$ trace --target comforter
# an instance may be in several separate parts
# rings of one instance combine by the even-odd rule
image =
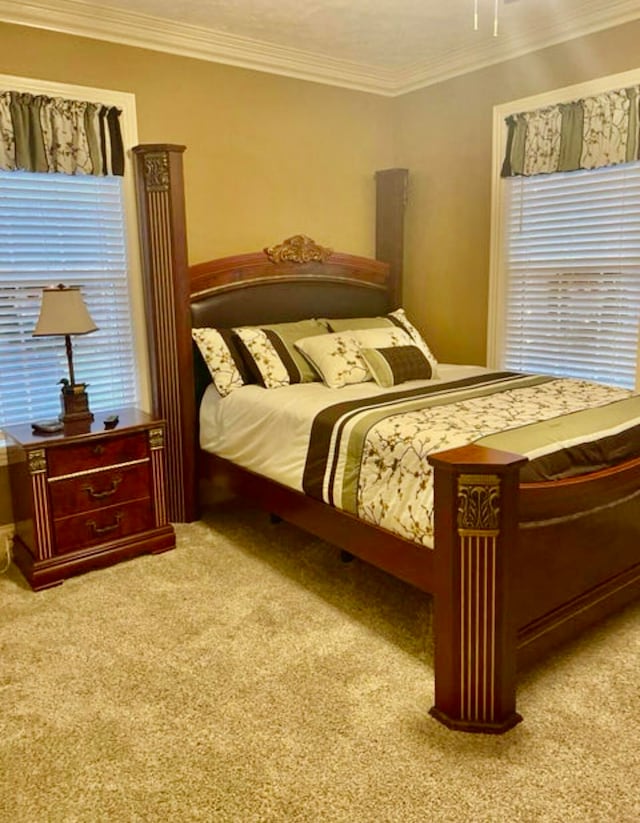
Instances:
[[[640,397],[625,390],[577,379],[557,378],[509,372],[490,372],[444,383],[427,384],[378,396],[331,404],[316,415],[312,423],[302,483],[305,493],[427,547],[433,547],[433,494],[432,471],[426,458],[432,453],[472,443],[523,454],[530,459],[520,476],[523,483],[557,479],[601,468],[640,454]]]

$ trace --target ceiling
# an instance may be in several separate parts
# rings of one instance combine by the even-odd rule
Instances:
[[[391,96],[404,93],[520,54],[640,18],[640,0],[478,0],[478,31],[474,30],[474,0],[109,0],[105,3],[94,0],[0,0],[0,20],[154,49],[167,52]],[[495,2],[498,9],[498,37],[493,35]]]

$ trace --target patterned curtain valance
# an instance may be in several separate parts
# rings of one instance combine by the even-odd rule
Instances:
[[[124,153],[119,119],[121,113],[118,108],[90,102],[47,97],[12,91],[2,91],[0,95],[0,169],[12,171],[55,172],[70,174],[111,175],[124,175]]]
[[[638,107],[640,87],[635,87],[607,92],[596,96],[509,116],[506,120],[508,130],[506,150],[502,170],[502,177],[593,169],[637,160],[639,147],[638,129],[639,125]]]

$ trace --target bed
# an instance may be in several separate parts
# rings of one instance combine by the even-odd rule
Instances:
[[[300,234],[259,251],[187,266],[185,244],[173,228],[165,233],[165,249],[158,253],[148,238],[162,234],[162,226],[181,225],[180,167],[173,152],[157,145],[140,154],[141,210],[147,230],[147,269],[155,274],[146,291],[154,319],[151,342],[159,378],[154,383],[156,409],[174,423],[172,458],[176,489],[188,503],[185,519],[196,515],[198,482],[206,478],[424,591],[433,593],[435,614],[435,702],[430,714],[453,730],[503,734],[522,719],[516,708],[517,673],[562,643],[638,597],[640,581],[640,451],[629,448],[610,464],[550,480],[526,479],[530,461],[519,452],[505,449],[500,436],[432,452],[426,458],[433,474],[433,547],[328,504],[322,495],[264,475],[253,464],[239,465],[236,461],[200,448],[199,419],[202,400],[211,394],[211,375],[192,339],[192,328],[230,329],[322,319],[387,317],[397,311],[399,290],[392,267],[377,260],[331,251]],[[452,377],[466,393],[466,381],[522,381],[523,376],[478,371]],[[406,387],[396,386],[389,390],[396,403]],[[629,426],[630,437],[638,439],[638,427]],[[326,433],[313,441],[334,442]],[[243,388],[222,401],[242,395]]]

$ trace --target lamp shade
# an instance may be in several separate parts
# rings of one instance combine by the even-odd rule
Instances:
[[[85,304],[79,287],[68,287],[61,284],[56,287],[43,289],[40,314],[35,328],[33,332],[33,336],[85,334],[95,331],[97,327],[91,317]]]

